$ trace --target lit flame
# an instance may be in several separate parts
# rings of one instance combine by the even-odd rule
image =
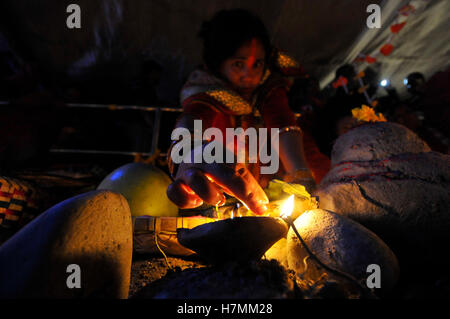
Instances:
[[[206,177],[210,182],[215,183],[215,181],[212,176],[206,173],[204,173],[204,177],[205,175]]]
[[[294,206],[294,195],[292,195],[282,204],[281,209],[281,216],[282,218],[286,218],[290,216],[292,214]]]

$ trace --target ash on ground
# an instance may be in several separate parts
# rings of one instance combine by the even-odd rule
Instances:
[[[156,258],[152,260],[135,262],[133,266],[130,298],[183,299],[248,299],[295,298],[296,291],[293,276],[275,260],[263,260],[247,263],[238,263],[232,262],[217,266],[208,266],[196,260],[185,260],[177,258],[167,258],[174,270],[168,270],[163,258]]]
[[[300,276],[282,266],[275,260],[268,260],[264,259],[246,264],[230,263],[219,266],[210,266],[196,256],[179,258],[171,256],[167,258],[172,270],[169,269],[164,258],[159,255],[139,255],[133,257],[129,298],[144,299],[156,298],[181,299],[262,299],[280,298],[309,299],[349,299],[362,297],[335,279],[327,276],[313,283],[305,280]],[[415,281],[411,282],[408,275],[402,277],[397,287],[387,295],[381,296],[381,299],[446,299],[450,298],[450,276],[441,274],[432,278],[420,280],[416,277]]]

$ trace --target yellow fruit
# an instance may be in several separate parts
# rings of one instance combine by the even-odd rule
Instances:
[[[166,216],[173,217],[178,216],[178,207],[170,201],[166,194],[166,190],[172,180],[163,171],[156,167],[151,165],[140,163],[130,163],[116,169],[106,177],[99,185],[96,189],[102,189],[111,190],[122,194],[128,201],[131,211],[132,216],[141,216],[145,215],[156,216]]]

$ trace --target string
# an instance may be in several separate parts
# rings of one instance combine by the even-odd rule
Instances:
[[[365,287],[355,278],[351,275],[342,271],[333,268],[323,263],[309,248],[306,243],[298,232],[295,226],[291,217],[290,216],[286,218],[289,225],[290,225],[304,247],[310,257],[316,261],[320,266],[327,270],[356,284],[361,291],[364,295],[368,295],[368,297],[376,299],[376,295],[369,289]]]
[[[172,267],[170,265],[167,257],[163,250],[161,249],[158,243],[157,233],[156,228],[156,221],[157,219],[155,217],[154,222],[154,226],[155,242],[158,249],[162,254],[169,269],[170,270],[172,270]]]

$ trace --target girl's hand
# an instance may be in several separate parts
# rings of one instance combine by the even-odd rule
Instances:
[[[200,206],[205,202],[212,205],[222,205],[226,202],[223,192],[235,197],[241,201],[251,210],[255,213],[261,215],[267,210],[268,199],[265,193],[256,180],[243,163],[234,164],[226,163],[181,163],[178,169],[175,180],[167,189],[167,194],[170,200],[182,209],[193,208]]]

